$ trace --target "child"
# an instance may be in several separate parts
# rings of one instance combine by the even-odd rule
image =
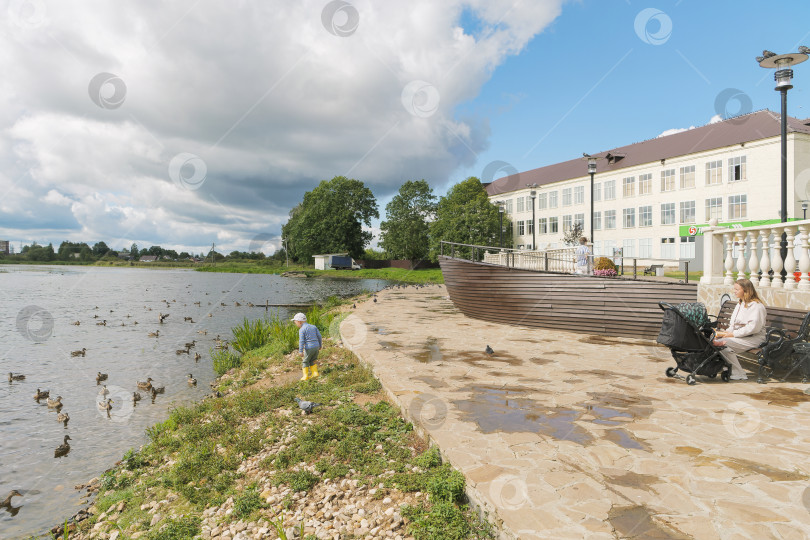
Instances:
[[[306,322],[306,315],[303,313],[297,313],[292,320],[299,329],[299,351],[303,358],[302,367],[303,375],[300,380],[305,381],[319,376],[318,369],[316,362],[319,351],[322,347],[322,337],[317,327]]]

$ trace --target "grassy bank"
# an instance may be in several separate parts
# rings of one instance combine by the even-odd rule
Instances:
[[[138,452],[129,451],[119,466],[101,477],[92,517],[82,522],[70,538],[91,538],[93,534],[119,532],[118,538],[178,539],[183,538],[255,537],[304,538],[391,538],[411,536],[418,540],[439,539],[493,538],[492,529],[464,504],[464,476],[442,462],[439,451],[426,445],[385,397],[378,379],[349,351],[338,344],[337,325],[347,314],[345,305],[329,311],[314,309],[307,315],[326,338],[320,356],[320,377],[300,382],[300,357],[293,353],[297,348],[297,329],[290,322],[273,319],[244,324],[233,331],[232,350],[215,352],[215,368],[222,373],[217,389],[222,396],[174,409],[167,420],[146,430],[151,441]],[[303,414],[294,397],[323,404],[311,414]]]
[[[383,279],[411,283],[445,283],[440,269],[429,269],[411,270],[396,268],[368,269],[358,270],[315,270],[311,267],[295,266],[281,267],[247,263],[219,263],[215,266],[209,265],[197,267],[196,271],[211,272],[280,274],[286,272],[297,272],[302,273],[309,277],[369,278],[374,279]]]

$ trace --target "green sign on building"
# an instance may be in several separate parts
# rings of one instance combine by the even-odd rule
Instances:
[[[718,223],[718,227],[724,227],[733,229],[737,229],[758,226],[780,223],[780,219],[772,219],[770,220],[758,220],[738,222]],[[683,225],[679,226],[679,236],[702,236],[704,229],[710,226],[706,223],[701,225]],[[797,219],[789,219],[789,221],[797,221]]]

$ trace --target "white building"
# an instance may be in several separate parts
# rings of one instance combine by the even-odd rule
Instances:
[[[781,185],[780,115],[766,109],[682,132],[621,147],[594,155],[598,160],[594,179],[593,234],[594,254],[611,256],[616,248],[622,248],[625,258],[678,260],[695,260],[696,239],[710,219],[717,218],[720,224],[735,227],[780,221]],[[585,236],[591,237],[590,182],[586,160],[579,158],[497,179],[486,186],[491,202],[502,202],[512,223],[513,247],[527,249],[561,248],[563,234],[576,222],[582,223]],[[803,219],[802,201],[810,200],[810,119],[800,120],[788,117],[787,138],[788,218]],[[531,199],[532,184],[537,184],[535,200]],[[536,246],[532,244],[534,228]]]

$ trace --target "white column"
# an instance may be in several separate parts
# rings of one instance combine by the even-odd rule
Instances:
[[[745,233],[737,233],[734,235],[738,245],[738,257],[736,263],[737,270],[737,274],[736,279],[741,279],[746,277],[745,274],[746,261],[745,256]]]
[[[757,286],[759,282],[759,277],[757,273],[759,264],[759,261],[757,255],[757,231],[753,231],[749,230],[747,233],[747,243],[750,252],[748,264],[750,273],[750,279],[755,286]]]
[[[732,273],[733,264],[732,253],[733,246],[732,245],[732,235],[728,233],[723,235],[725,242],[726,250],[724,267],[726,268],[725,277],[723,283],[727,285],[731,285],[734,281]]]
[[[781,229],[773,229],[773,234],[774,240],[772,246],[772,267],[773,271],[772,284],[772,288],[782,288],[784,284],[781,276],[781,272],[784,266],[780,251],[781,247],[780,245],[781,241]]]
[[[770,229],[764,228],[759,231],[762,247],[762,254],[760,262],[760,269],[762,273],[759,283],[759,287],[770,287],[771,283],[769,272],[771,270],[771,266],[769,254],[770,249],[769,245]]]
[[[796,270],[796,260],[794,254],[794,227],[785,227],[784,230],[787,237],[787,252],[785,260],[785,268],[786,274],[785,289],[795,289],[797,284],[795,278],[794,273]]]
[[[808,254],[808,225],[804,223],[798,227],[800,238],[800,255],[798,267],[801,274],[800,281],[797,288],[800,290],[806,290],[810,289],[810,275],[807,274],[810,272],[810,254]]]

